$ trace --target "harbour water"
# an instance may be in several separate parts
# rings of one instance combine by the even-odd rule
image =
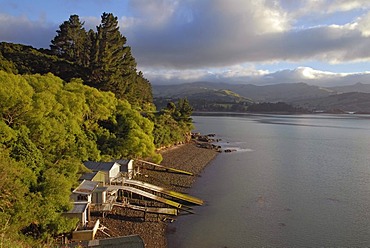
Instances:
[[[216,133],[222,139],[221,144],[224,149],[236,149],[236,152],[222,153],[207,167],[190,190],[190,194],[205,200],[206,205],[193,209],[197,214],[181,216],[173,223],[169,225],[168,244],[170,248],[253,247],[370,247],[370,116],[342,115],[235,115],[233,116],[197,116],[193,117],[197,131],[204,133]]]

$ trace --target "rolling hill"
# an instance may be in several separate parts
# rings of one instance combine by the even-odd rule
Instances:
[[[341,93],[358,92],[365,93],[370,93],[370,84],[357,83],[352,85],[341,86],[331,87],[327,89],[331,90],[336,91],[336,92]]]
[[[336,94],[336,92],[330,89],[323,88],[316,86],[312,86],[304,83],[282,84],[259,86],[248,84],[232,84],[222,83],[200,82],[191,83],[176,85],[153,85],[153,94],[154,98],[162,97],[163,98],[186,98],[190,99],[191,97],[200,93],[211,92],[217,90],[228,90],[248,99],[250,99],[255,102],[289,102],[297,100],[317,98]]]
[[[312,111],[339,112],[353,112],[370,113],[370,84],[365,84],[359,83],[352,85],[323,88],[325,87],[314,86],[303,83],[282,84],[259,86],[248,84],[235,84],[202,82],[195,82],[177,85],[153,85],[154,102],[158,105],[160,102],[164,107],[167,101],[182,98],[187,98],[197,111],[222,111],[226,110],[233,111],[245,111],[246,107],[252,104],[259,103],[268,102],[272,103],[283,102],[290,104],[296,107],[304,108]],[[240,105],[244,106],[241,109]]]
[[[344,112],[347,113],[351,112],[358,113],[370,113],[370,93],[354,92],[347,92],[349,93],[344,93],[333,95],[326,97],[311,99],[297,101],[293,103],[293,105],[303,107],[303,108],[315,111],[320,111],[338,113]]]

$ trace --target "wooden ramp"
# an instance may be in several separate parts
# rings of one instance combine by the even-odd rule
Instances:
[[[145,182],[134,180],[126,180],[125,179],[124,184],[128,186],[136,186],[145,189],[164,194],[171,197],[197,205],[203,205],[204,201],[198,198],[185,194],[184,194],[170,190],[151,184]]]
[[[135,193],[135,194],[143,196],[150,199],[158,201],[181,210],[182,207],[182,204],[178,203],[174,201],[170,200],[164,198],[147,192],[133,187],[128,186],[114,185],[110,185],[108,188],[108,190],[115,189],[119,189],[123,190],[127,192]]]
[[[178,213],[178,209],[170,208],[164,208],[146,207],[136,205],[128,204],[114,204],[115,206],[128,208],[131,209],[148,213],[162,214],[169,215],[175,215],[175,217]]]
[[[143,165],[145,164],[155,166],[153,167],[157,167],[163,169],[167,171],[170,171],[176,173],[183,174],[187,175],[194,176],[194,174],[190,172],[182,170],[177,169],[164,166],[150,162],[142,160],[136,160],[139,162],[143,163]]]

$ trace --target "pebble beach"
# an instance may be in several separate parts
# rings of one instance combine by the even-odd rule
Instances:
[[[207,164],[215,158],[218,152],[214,150],[201,148],[197,146],[195,142],[178,145],[161,151],[163,158],[161,165],[190,172],[194,174],[194,176],[180,174],[168,172],[161,170],[143,169],[141,176],[137,179],[183,193],[187,193],[187,191],[198,177]],[[103,218],[100,216],[95,216],[92,218],[99,218],[102,225],[107,226],[106,232],[113,236],[140,235],[143,240],[146,248],[167,248],[166,236],[167,224],[165,215],[161,216],[146,214],[145,219],[142,212],[118,207],[114,207],[112,212],[108,214]],[[102,232],[98,232],[96,238],[108,238]],[[182,218],[180,216],[175,218]]]

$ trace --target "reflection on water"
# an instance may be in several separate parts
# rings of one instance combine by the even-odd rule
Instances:
[[[368,128],[360,126],[342,126],[343,123],[336,125],[336,123],[334,123],[339,121],[338,118],[326,118],[323,122],[323,118],[310,119],[308,123],[306,119],[301,119],[297,118],[297,117],[293,119],[291,118],[285,118],[279,117],[281,118],[263,118],[259,120],[257,120],[261,123],[267,124],[292,125],[298,126],[317,127],[335,128],[352,129],[368,129]],[[340,120],[348,120],[348,118],[340,118]],[[316,120],[313,123],[312,120]]]
[[[222,140],[222,148],[236,149],[237,152],[221,153],[206,169],[189,193],[206,200],[205,206],[195,208],[196,215],[181,216],[169,227],[176,232],[168,235],[169,247],[356,247],[366,247],[370,245],[370,116],[311,115],[293,116],[255,115],[236,115],[232,116],[194,116],[197,131],[204,133],[216,133]]]

